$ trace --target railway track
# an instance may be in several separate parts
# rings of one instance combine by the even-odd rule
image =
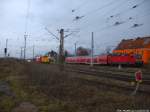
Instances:
[[[118,73],[117,75],[114,71],[114,74],[113,72],[108,70],[109,71],[101,70],[100,72],[100,70],[80,68],[78,67],[68,67],[64,69],[66,70],[64,71],[72,72],[81,73],[83,75],[88,75],[95,76],[99,78],[105,78],[119,81],[123,81],[128,83],[130,82],[134,82],[135,80],[134,75],[132,76],[126,75],[122,75]],[[150,78],[144,77],[143,79],[142,86],[149,86],[150,84]],[[122,87],[122,86],[118,84],[119,85],[115,85],[115,87],[119,88],[123,88],[127,90],[133,91],[135,87],[127,86]],[[140,90],[137,90],[141,93],[145,93],[148,94],[146,93],[150,94],[150,90],[145,89],[141,88],[143,89],[140,88]],[[104,84],[103,82],[99,82],[89,81],[93,83]],[[106,84],[104,85],[109,85],[109,87],[113,87],[114,85],[113,86],[110,84]]]
[[[135,87],[123,86],[118,85],[114,85],[102,82],[92,81],[94,80],[89,80],[78,78],[78,79],[88,83],[89,84],[96,86],[98,89],[100,85],[103,85],[109,88],[114,88],[114,87],[120,90],[125,91],[129,91],[130,95],[132,95],[132,94],[135,89]],[[141,89],[139,89],[137,93],[140,94],[138,93],[143,94],[149,95],[150,93],[150,91],[145,90]]]
[[[120,75],[124,77],[127,77],[127,79],[132,78],[130,79],[134,79],[134,76],[135,72],[140,68],[124,68],[119,70],[117,67],[112,67],[104,66],[106,67],[100,66],[96,66],[92,67],[83,65],[65,65],[66,68],[72,68],[86,71],[89,70],[93,72],[105,73],[115,75]],[[147,82],[147,79],[150,79],[150,72],[145,71],[147,72],[144,71],[146,70],[143,71],[142,69],[143,73],[143,77],[146,82]]]
[[[122,75],[118,73],[118,74],[110,72],[111,71],[98,71],[91,69],[92,70],[78,69],[80,68],[76,69],[72,68],[74,69],[68,69],[69,71],[76,72],[80,73],[87,74],[99,77],[109,78],[122,81],[130,82],[135,81],[135,80],[134,76]],[[149,78],[147,79],[148,78],[143,78],[143,84],[148,85],[150,85],[150,79]]]

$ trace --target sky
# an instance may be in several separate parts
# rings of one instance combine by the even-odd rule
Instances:
[[[26,31],[28,35],[27,40],[27,56],[28,58],[32,57],[33,51],[33,46],[35,46],[35,55],[45,54],[47,52],[51,50],[59,51],[58,50],[59,41],[55,39],[55,37],[48,33],[45,29],[45,27],[49,29],[52,33],[59,37],[59,31],[62,27],[65,31],[65,36],[71,33],[73,34],[65,38],[65,49],[69,51],[70,53],[74,53],[74,43],[77,43],[77,47],[82,46],[87,48],[91,48],[91,33],[94,32],[94,50],[95,54],[99,54],[104,52],[108,47],[114,49],[122,39],[137,38],[137,37],[150,36],[150,0],[0,0],[0,57],[4,56],[4,49],[6,46],[6,39],[8,39],[8,53],[13,57],[20,57],[21,49],[24,45],[24,36]],[[80,19],[76,20],[75,19],[76,16],[81,17]],[[135,24],[139,25],[136,28],[134,24]]]

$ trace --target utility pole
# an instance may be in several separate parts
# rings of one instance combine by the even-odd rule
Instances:
[[[73,44],[75,45],[75,56],[77,56],[76,48],[76,44],[78,43]]]
[[[77,42],[74,43],[75,47],[75,56],[77,56]]]
[[[59,50],[59,57],[58,58],[59,64],[63,64],[64,62],[64,39],[68,37],[74,33],[72,32],[69,34],[64,36],[64,31],[65,33],[64,29],[62,29],[59,31],[60,35],[60,38],[58,37],[50,31],[46,28],[48,27],[45,27],[45,30],[47,30],[49,34],[50,34],[56,38],[56,39],[60,41]]]
[[[21,60],[23,56],[23,47],[21,47],[21,51],[20,58]]]
[[[26,42],[28,34],[27,36],[25,33],[24,37],[25,41],[24,46],[24,61],[26,58]]]
[[[34,44],[33,47],[33,60],[34,60],[35,48]]]
[[[6,39],[6,49],[8,46],[8,39]]]
[[[91,47],[91,65],[93,68],[93,60],[94,48],[94,33],[92,32]]]
[[[60,42],[59,55],[59,60],[60,64],[63,64],[64,60],[64,29],[61,29],[60,32]]]
[[[6,57],[7,56],[7,52],[8,48],[7,49],[8,45],[8,39],[6,39],[6,46],[4,50],[5,56]]]

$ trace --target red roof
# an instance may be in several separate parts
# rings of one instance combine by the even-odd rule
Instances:
[[[126,39],[128,40],[123,39],[116,48],[116,50],[129,49],[145,48],[146,48],[150,47],[150,37],[145,37],[141,38],[139,37],[135,39]]]

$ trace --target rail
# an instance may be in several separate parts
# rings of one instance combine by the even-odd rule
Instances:
[[[99,71],[101,70],[97,70],[90,68],[92,69],[88,69],[76,67],[67,67],[69,66],[65,67],[65,70],[69,72],[73,72],[80,73],[83,75],[88,75],[95,76],[100,78],[104,78],[116,80],[120,81],[129,82],[134,82],[135,80],[134,76],[124,75],[118,74],[120,73],[116,74],[115,71],[113,74],[113,72],[108,70],[108,71],[103,70]],[[150,84],[150,78],[144,77],[143,79],[142,86],[149,86]],[[139,92],[142,93],[146,93],[150,94],[150,90],[144,89],[140,89]],[[124,88],[130,90],[132,90],[133,92],[134,88],[135,87],[127,87],[129,86],[124,87],[120,87],[120,85],[114,85],[117,87]],[[101,83],[103,82],[98,82]]]

